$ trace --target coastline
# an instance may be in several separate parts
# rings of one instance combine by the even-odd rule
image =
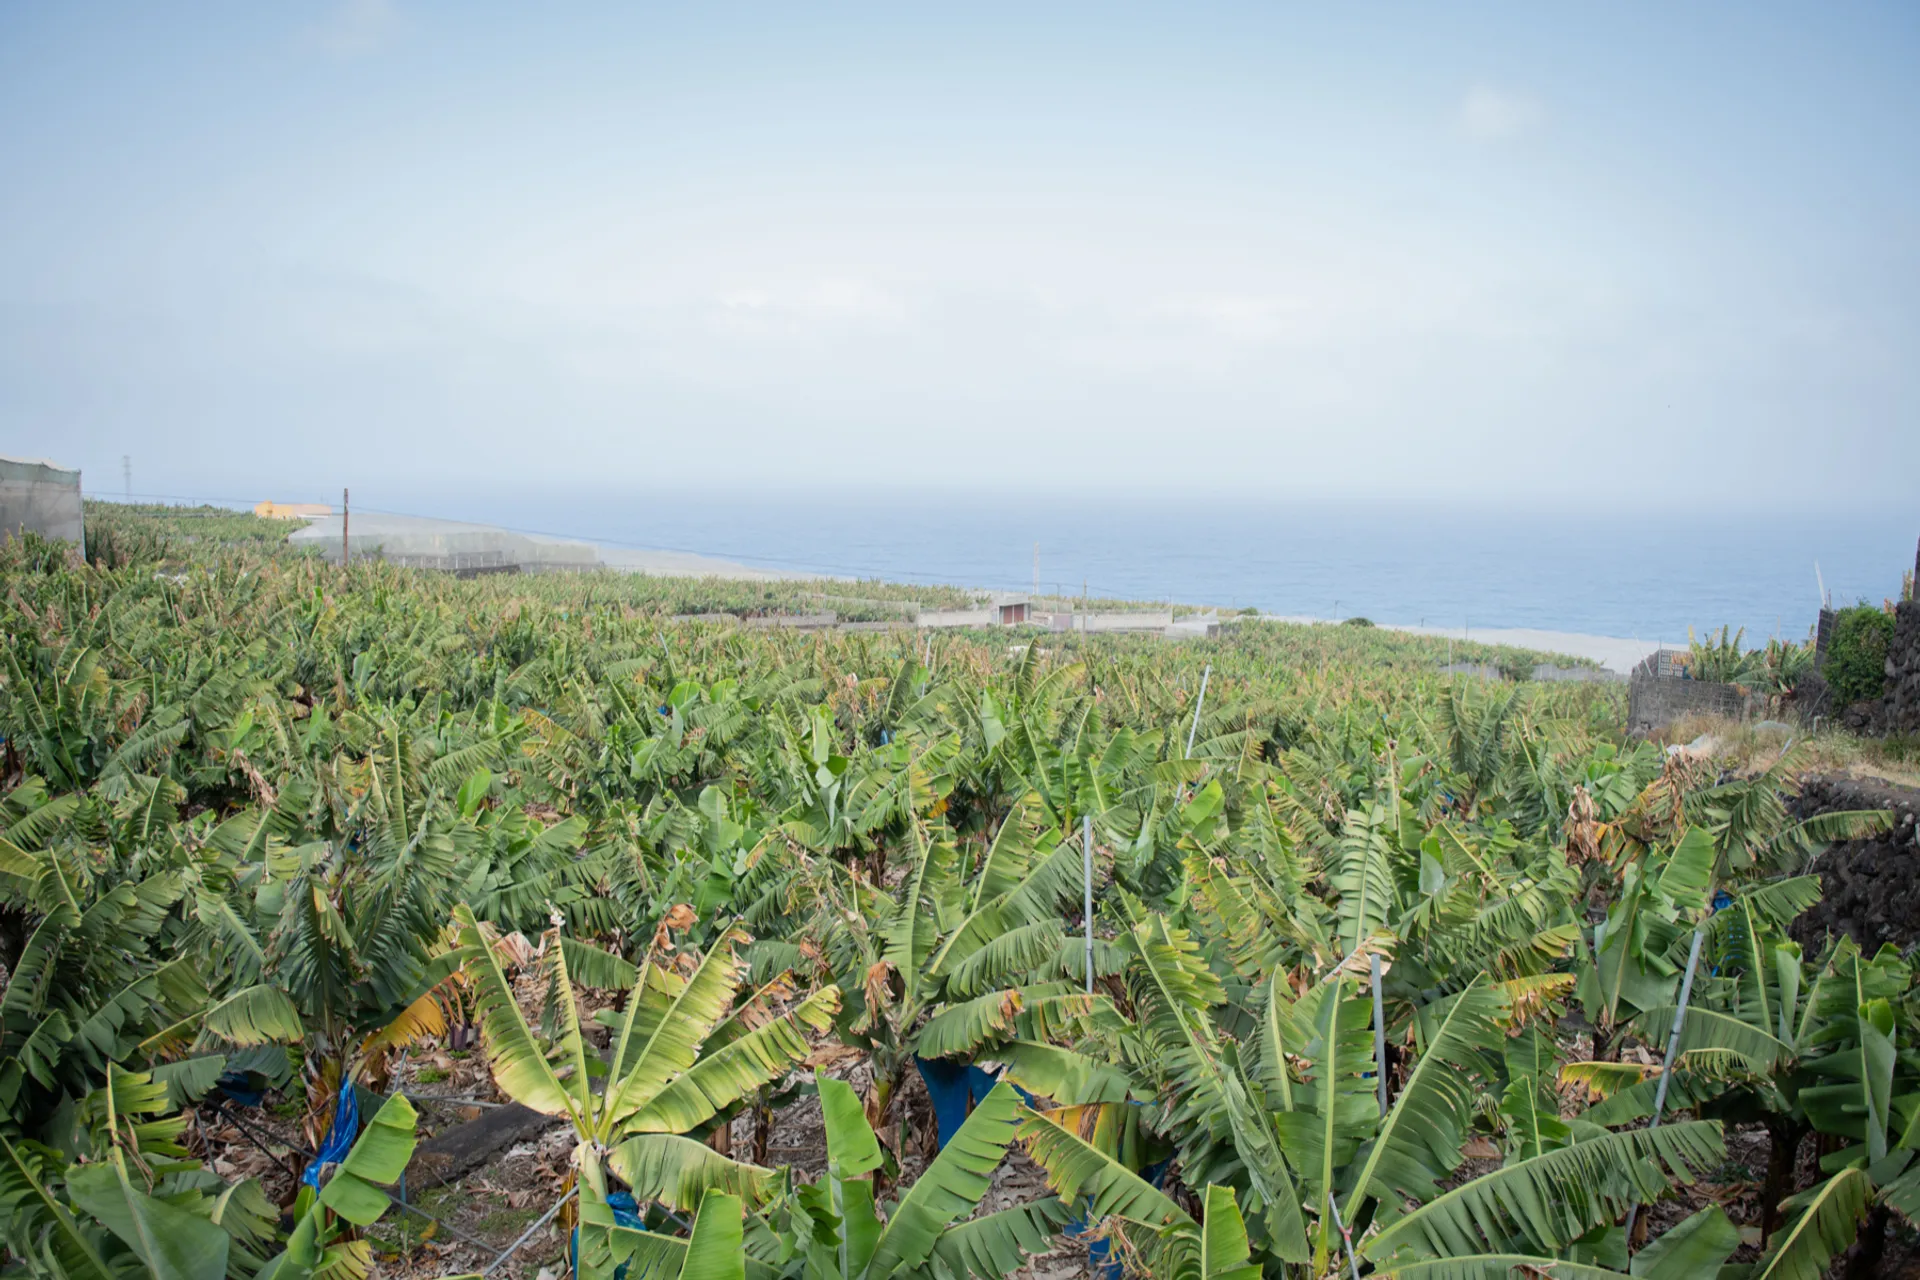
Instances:
[[[1605,669],[1629,676],[1634,666],[1661,647],[1664,642],[1530,628],[1474,628],[1470,630],[1399,624],[1376,623],[1383,629],[1438,638],[1450,638],[1517,647],[1590,659],[1597,662]],[[1262,615],[1279,622],[1337,625],[1343,620],[1287,615]]]

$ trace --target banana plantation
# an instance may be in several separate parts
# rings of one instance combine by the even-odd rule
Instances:
[[[1445,675],[1446,644],[1367,628],[1244,625],[1215,640],[752,630],[674,619],[610,577],[452,579],[368,564],[339,569],[256,543],[204,539],[161,562],[126,531],[106,562],[18,541],[0,551],[0,1231],[7,1276],[256,1280],[463,1273],[717,1280],[992,1280],[1033,1270],[1205,1280],[1812,1277],[1879,1266],[1920,1208],[1920,1006],[1909,956],[1797,933],[1827,844],[1883,826],[1879,812],[1791,817],[1792,757],[1743,776],[1621,737],[1623,699],[1610,685],[1539,685]],[[436,1228],[415,1150],[449,1120],[420,1090],[421,1062],[458,1055],[491,1105],[535,1112],[561,1157],[496,1254]],[[242,1170],[234,1134],[270,1153]]]

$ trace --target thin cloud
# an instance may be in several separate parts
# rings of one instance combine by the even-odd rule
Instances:
[[[1497,142],[1513,139],[1535,131],[1544,124],[1544,112],[1538,103],[1528,96],[1481,83],[1469,89],[1456,110],[1454,123],[1466,136],[1480,142]]]
[[[369,55],[388,47],[398,35],[403,25],[403,18],[390,0],[344,0],[310,33],[317,45],[331,54],[348,57]]]

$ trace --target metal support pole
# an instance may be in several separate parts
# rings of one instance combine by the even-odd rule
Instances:
[[[1203,680],[1196,703],[1196,707],[1183,758],[1190,758],[1202,712],[1211,670],[1210,663],[1203,669]]]
[[[1329,1187],[1328,1195],[1329,1209],[1334,1226],[1341,1236],[1345,1246],[1352,1280],[1361,1280],[1349,1232],[1341,1220],[1334,1191]]]
[[[342,563],[344,568],[348,563],[350,557],[348,535],[350,515],[349,490],[343,487]]]
[[[1084,916],[1085,942],[1084,952],[1085,966],[1085,990],[1090,996],[1093,992],[1094,974],[1094,946],[1093,881],[1093,849],[1090,814],[1083,817]]]
[[[1381,955],[1376,951],[1369,955],[1374,1025],[1374,1041],[1378,1099],[1380,1113],[1383,1118],[1388,1114],[1388,1096],[1387,1069],[1383,994],[1382,990],[1383,966]]]
[[[1648,1128],[1653,1129],[1659,1126],[1673,1066],[1681,1036],[1704,934],[1704,928],[1696,928],[1691,941],[1690,952],[1672,1028],[1670,1032],[1661,1074],[1657,1085],[1653,1111]],[[1630,1244],[1639,1206],[1636,1204],[1630,1208],[1626,1223],[1627,1238]]]

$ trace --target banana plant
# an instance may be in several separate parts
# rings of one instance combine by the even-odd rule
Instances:
[[[1716,852],[1709,832],[1693,826],[1667,851],[1652,847],[1624,860],[1618,871],[1618,886],[1603,921],[1593,927],[1591,944],[1582,946],[1591,963],[1583,964],[1576,989],[1594,1029],[1596,1047],[1608,1041],[1619,1026],[1637,1013],[1674,1004],[1683,966],[1669,957],[1684,946],[1695,920],[1704,915],[1711,899]]]
[[[1762,1197],[1767,1250],[1754,1275],[1772,1277],[1818,1274],[1853,1237],[1861,1222],[1884,1204],[1911,1218],[1920,1207],[1920,1170],[1913,1164],[1920,1130],[1902,1121],[1920,1101],[1920,1082],[1899,1060],[1903,1006],[1914,979],[1909,964],[1889,947],[1869,959],[1844,936],[1816,963],[1803,962],[1799,945],[1784,937],[1784,921],[1810,900],[1808,887],[1791,880],[1748,888],[1712,920],[1710,955],[1718,972],[1702,980],[1680,1031],[1667,1104],[1730,1121],[1762,1121],[1773,1137]],[[1659,1073],[1621,1063],[1568,1063],[1562,1075],[1609,1095],[1585,1115],[1607,1125],[1631,1123],[1652,1114]],[[1811,1130],[1842,1144],[1821,1164],[1826,1177],[1790,1196],[1799,1141]],[[1646,1011],[1626,1029],[1649,1043],[1665,1043],[1678,1011],[1670,1006]]]
[[[776,1014],[757,999],[735,1003],[748,968],[735,954],[743,935],[726,931],[702,957],[685,957],[684,972],[651,958],[638,965],[551,931],[543,948],[553,1035],[545,1040],[527,1023],[490,939],[468,905],[454,907],[459,957],[474,982],[488,1061],[499,1088],[523,1106],[570,1121],[576,1135],[575,1165],[583,1179],[598,1178],[605,1160],[643,1196],[690,1209],[697,1204],[682,1192],[716,1168],[735,1181],[729,1190],[769,1191],[770,1173],[727,1161],[687,1134],[721,1118],[729,1107],[783,1076],[810,1051],[805,1035],[829,1030],[839,1006],[839,989],[823,986]],[[628,986],[623,1012],[602,1014],[611,1042],[605,1061],[589,1053],[579,1020],[575,973],[602,987]],[[594,1092],[591,1081],[604,1073],[605,1088]]]
[[[990,1280],[1020,1268],[1028,1254],[1046,1251],[1052,1235],[1070,1216],[1058,1200],[1049,1198],[970,1218],[1014,1139],[1024,1109],[1012,1085],[997,1083],[906,1193],[892,1204],[876,1203],[871,1176],[882,1166],[882,1152],[856,1093],[844,1082],[818,1073],[816,1079],[826,1131],[828,1166],[819,1181],[796,1190],[797,1208],[790,1216],[807,1280],[884,1280],[932,1272]]]
[[[384,1188],[397,1182],[404,1173],[415,1146],[416,1113],[403,1096],[390,1097],[365,1126],[344,1159],[318,1189],[303,1185],[294,1209],[295,1223],[284,1250],[260,1268],[253,1280],[310,1280],[323,1275],[367,1275],[372,1265],[371,1242],[353,1235],[354,1229],[369,1227],[383,1216],[392,1202]]]
[[[934,1275],[973,1280],[997,1280],[1021,1267],[1029,1255],[1050,1249],[1052,1236],[1071,1215],[1055,1197],[971,1217],[1014,1138],[1023,1110],[1016,1090],[1004,1082],[991,1091],[906,1193],[890,1203],[877,1197],[873,1179],[884,1163],[881,1149],[858,1096],[846,1082],[817,1072],[814,1080],[826,1135],[827,1167],[817,1180],[792,1186],[765,1170],[751,1170],[746,1178],[716,1160],[700,1171],[687,1170],[678,1194],[701,1212],[688,1243],[618,1225],[606,1203],[605,1183],[590,1172],[582,1174],[581,1277],[596,1280],[620,1265],[668,1272],[693,1260],[710,1205],[727,1204],[734,1255],[752,1276],[795,1274],[809,1280],[877,1280]],[[622,1151],[610,1163],[617,1173],[639,1173]],[[738,1216],[748,1206],[744,1228]]]
[[[1796,766],[1803,754],[1790,742],[1766,769],[1691,792],[1686,799],[1687,817],[1709,833],[1715,846],[1717,875],[1722,881],[1756,869],[1773,874],[1805,873],[1819,853],[1833,842],[1866,838],[1888,831],[1894,816],[1889,810],[1835,810],[1796,820],[1787,806],[1799,793]]]
[[[580,1250],[575,1270],[578,1280],[607,1280],[625,1266],[627,1275],[655,1280],[746,1280],[749,1270],[743,1198],[717,1189],[702,1195],[688,1239],[683,1240],[662,1234],[637,1231],[618,1224],[606,1202],[604,1186],[584,1189],[581,1201]],[[583,1188],[592,1180],[592,1173],[583,1175]]]
[[[1029,1149],[1064,1197],[1110,1194],[1105,1207],[1132,1248],[1150,1249],[1177,1217],[1177,1203],[1146,1183],[1112,1146],[1078,1136],[1101,1111],[1126,1111],[1126,1094],[1160,1098],[1152,1126],[1175,1142],[1182,1179],[1233,1187],[1253,1208],[1248,1237],[1257,1254],[1319,1273],[1371,1261],[1384,1269],[1419,1263],[1431,1274],[1469,1273],[1477,1253],[1596,1266],[1601,1248],[1625,1247],[1605,1233],[1619,1213],[1712,1165],[1721,1153],[1720,1125],[1710,1120],[1616,1133],[1592,1122],[1521,1122],[1521,1100],[1550,1085],[1551,1052],[1525,1069],[1516,1050],[1512,986],[1478,975],[1461,990],[1415,1007],[1404,1029],[1420,1050],[1384,1115],[1372,1079],[1371,1001],[1358,995],[1348,967],[1337,968],[1297,997],[1285,972],[1272,974],[1247,1010],[1235,1011],[1195,939],[1160,916],[1147,915],[1128,933],[1127,993],[1136,1024],[1110,1037],[1122,1079],[1101,1084],[1100,1062],[1064,1049],[1049,1050],[1044,1073],[1017,1048],[1010,1077],[1058,1099],[1078,1091],[1100,1102],[1064,1109],[1076,1132],[1049,1118]],[[1444,1193],[1481,1114],[1479,1097],[1514,1096],[1510,1162],[1505,1168]],[[1237,1036],[1223,1034],[1222,1017],[1246,1029]],[[1522,1031],[1538,1051],[1544,1038]]]
[[[822,890],[824,948],[846,998],[845,1038],[870,1052],[875,1067],[867,1114],[877,1126],[885,1126],[894,1096],[914,1058],[961,1057],[1010,1040],[1024,1029],[1040,1040],[1111,1008],[1106,995],[1088,995],[1061,977],[1084,973],[1084,950],[1068,940],[1062,912],[1082,896],[1083,852],[1077,840],[1062,840],[1043,822],[1039,802],[1030,797],[1017,804],[975,867],[962,867],[963,855],[946,828],[916,819],[910,826],[911,861],[898,891],[890,894],[864,884],[841,885],[841,872]]]
[[[0,807],[0,900],[33,926],[13,959],[13,977],[0,1001],[0,1105],[13,1117],[46,1117],[89,1091],[110,1064],[152,1063],[157,1044],[200,1030],[234,1044],[257,1045],[273,1039],[298,1039],[301,1025],[284,996],[259,980],[260,973],[216,959],[228,950],[226,942],[204,935],[181,919],[191,904],[197,920],[226,906],[202,886],[227,877],[227,862],[205,820],[193,828],[153,813],[145,802],[129,808],[83,792],[50,799],[35,781],[16,787]]]
[[[111,1280],[138,1275],[163,1280],[245,1280],[259,1272],[275,1233],[276,1211],[255,1182],[226,1183],[189,1158],[181,1143],[188,1121],[173,1111],[166,1086],[147,1074],[109,1067],[107,1084],[64,1113],[65,1130],[54,1143],[0,1138],[0,1235],[18,1273],[53,1280]]]
[[[1769,1234],[1778,1223],[1779,1205],[1791,1190],[1795,1153],[1810,1125],[1797,1100],[1801,1056],[1815,1051],[1822,1029],[1812,996],[1836,978],[1833,963],[1844,963],[1853,944],[1844,941],[1825,964],[1805,965],[1799,945],[1785,936],[1789,922],[1819,897],[1818,880],[1805,877],[1735,886],[1722,909],[1703,921],[1701,960],[1666,1088],[1668,1105],[1735,1122],[1763,1122],[1771,1135],[1769,1161],[1763,1192],[1763,1227]],[[1570,1062],[1561,1070],[1564,1080],[1581,1082],[1606,1099],[1589,1113],[1603,1124],[1627,1123],[1653,1114],[1659,1070],[1624,1062]],[[1622,1029],[1651,1045],[1668,1045],[1679,1010],[1663,1004],[1640,1013]],[[1684,935],[1676,938],[1668,959],[1677,964]]]

